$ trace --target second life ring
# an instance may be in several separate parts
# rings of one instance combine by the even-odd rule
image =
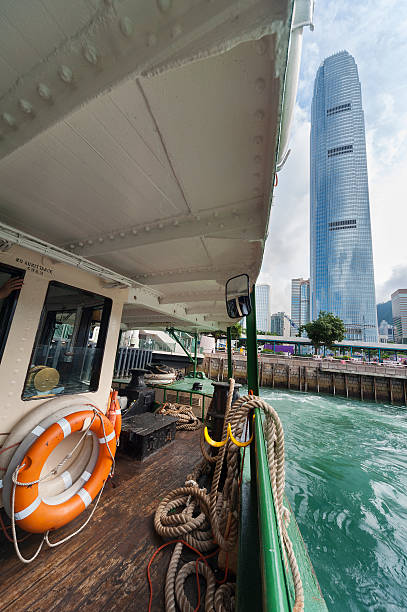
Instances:
[[[91,503],[103,486],[112,468],[112,463],[116,450],[116,434],[110,421],[99,410],[79,410],[61,418],[48,427],[31,446],[22,460],[16,477],[14,507],[14,517],[17,525],[28,532],[35,533],[41,533],[62,527],[74,519]],[[85,430],[93,418],[89,431],[96,435],[98,439],[98,454],[92,473],[87,472],[83,477],[83,486],[71,497],[59,503],[47,503],[39,494],[39,487],[38,482],[45,463],[51,453],[63,439],[72,433]],[[26,483],[33,483],[29,487]]]

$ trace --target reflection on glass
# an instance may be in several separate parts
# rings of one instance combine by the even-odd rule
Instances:
[[[251,309],[251,305],[249,291],[249,278],[245,273],[228,280],[226,284],[226,305],[229,318],[235,318],[239,319],[250,314]]]
[[[97,390],[109,317],[111,308],[111,299],[59,283],[51,282],[48,290],[23,393],[23,399],[85,392]]]

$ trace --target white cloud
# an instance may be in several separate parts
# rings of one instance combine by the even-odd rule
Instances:
[[[310,124],[304,111],[297,105],[295,110],[291,143],[292,151],[283,169],[279,174],[279,183],[274,192],[274,197],[270,223],[270,231],[266,246],[261,274],[258,282],[268,283],[272,286],[271,299],[272,312],[280,310],[290,312],[290,287],[291,278],[301,276],[308,277],[309,271],[309,142]]]
[[[359,71],[365,117],[375,273],[378,301],[386,301],[394,289],[407,286],[407,252],[405,246],[405,230],[407,226],[406,185],[407,153],[407,5],[396,0],[372,0],[364,2],[321,0],[315,6],[315,32],[305,32],[296,112],[291,132],[292,153],[279,177],[279,185],[276,189],[269,233],[262,270],[259,281],[272,284],[272,310],[290,311],[290,279],[299,276],[309,277],[309,119],[314,80],[318,67],[327,56],[344,49],[348,50],[355,58]]]

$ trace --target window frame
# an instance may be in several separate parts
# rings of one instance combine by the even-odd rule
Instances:
[[[43,395],[24,397],[25,393],[34,355],[44,332],[48,311],[46,307],[47,301],[51,287],[56,286],[70,288],[88,295],[96,295],[101,297],[104,301],[98,337],[95,348],[100,350],[96,352],[93,363],[89,385],[89,389],[84,390],[72,391],[55,395],[55,397],[59,397],[79,394],[94,393],[98,391],[109,326],[113,303],[112,299],[104,295],[93,292],[74,285],[54,280],[49,282],[42,309],[26,375],[21,395],[21,401],[27,401],[45,399]],[[86,323],[86,318],[81,320],[77,336],[83,334]]]
[[[8,338],[10,330],[20,293],[21,290],[15,290],[5,299],[0,309],[0,363],[1,363]],[[25,269],[19,268],[0,262],[0,271],[10,274],[10,278],[20,278],[24,279],[26,271]],[[3,318],[8,320],[3,323]]]

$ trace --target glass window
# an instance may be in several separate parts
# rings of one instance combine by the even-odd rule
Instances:
[[[22,396],[26,400],[40,397],[96,391],[98,387],[101,367],[112,302],[109,298],[53,281],[49,285]]]
[[[25,273],[23,270],[2,264],[0,264],[0,360],[1,360],[4,350],[15,309]]]

